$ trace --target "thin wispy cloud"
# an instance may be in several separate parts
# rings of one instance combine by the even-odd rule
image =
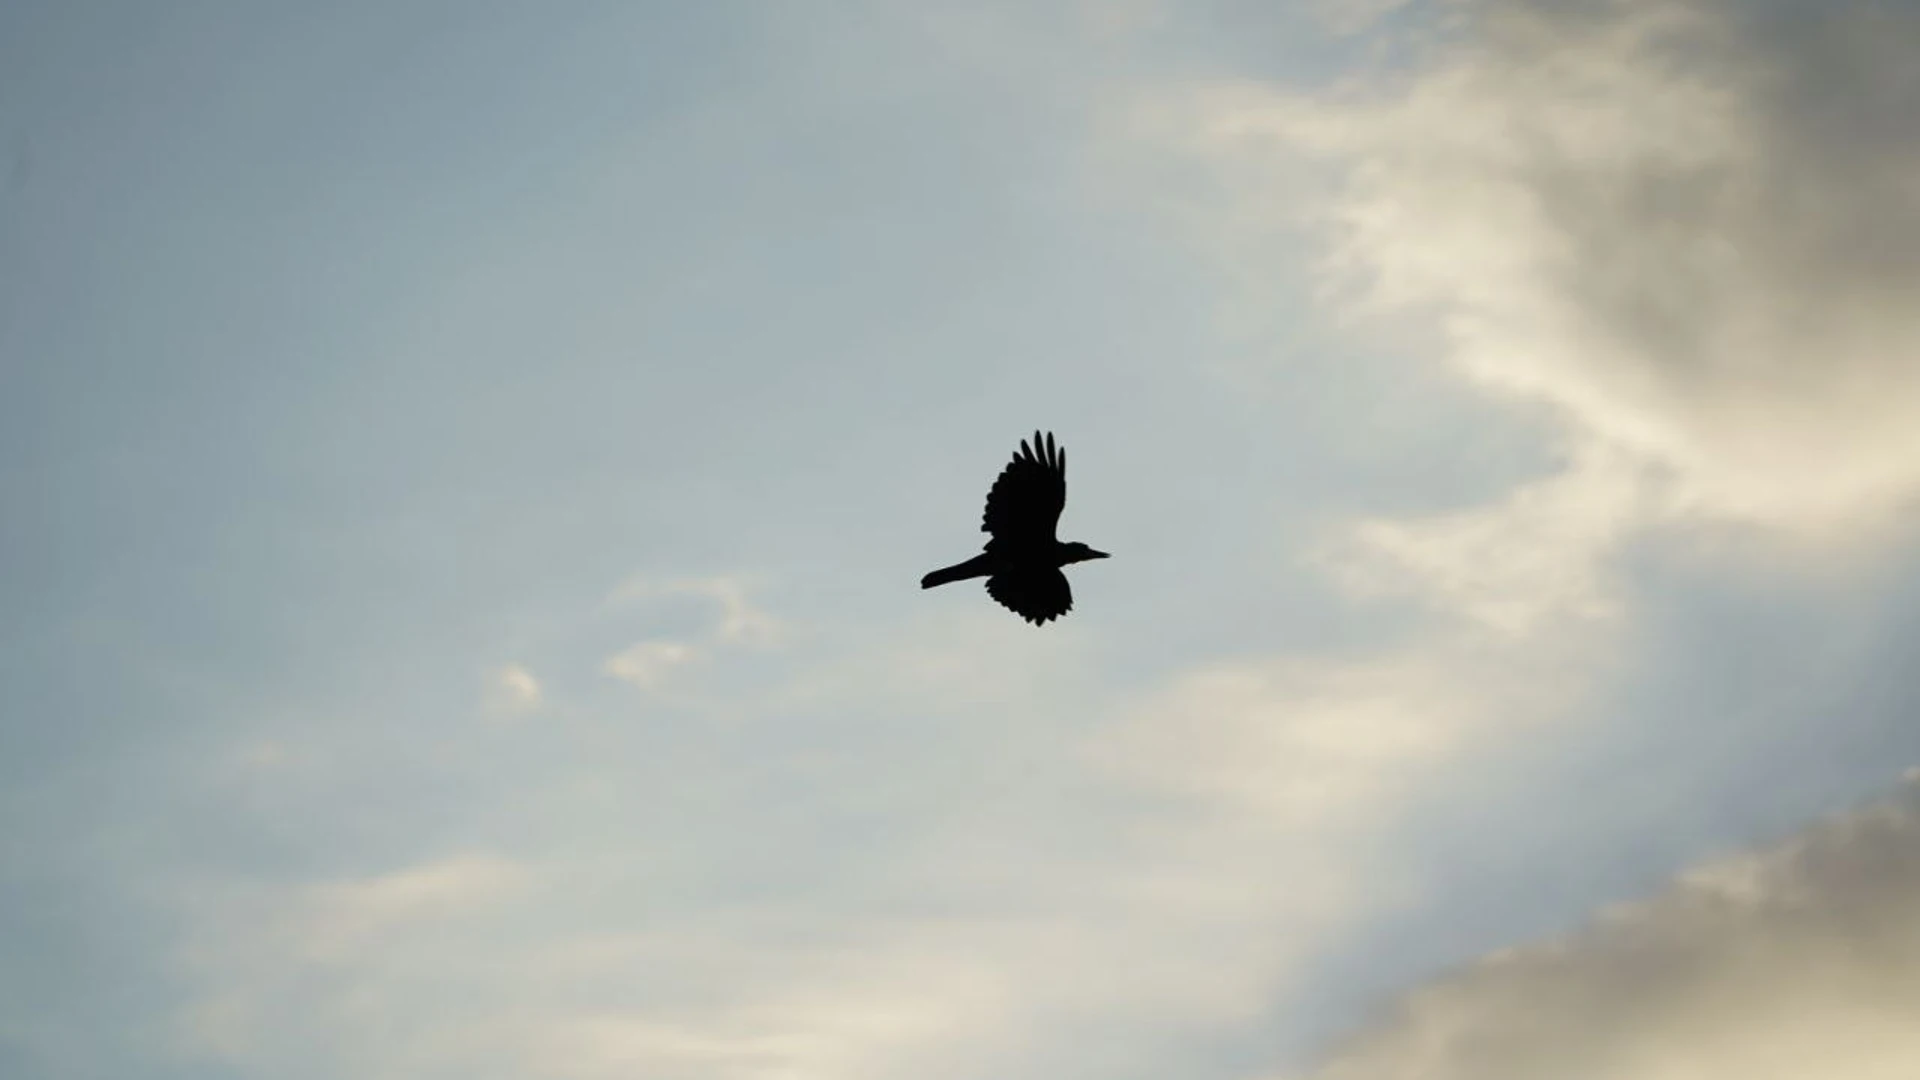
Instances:
[[[739,649],[764,649],[781,643],[785,628],[770,612],[750,601],[748,586],[735,577],[717,576],[661,580],[637,576],[613,590],[602,605],[603,611],[644,613],[662,608],[676,599],[693,599],[698,603],[699,613],[680,632],[671,637],[655,637],[633,643],[602,661],[601,672],[645,690],[657,689],[677,671],[718,653]]]
[[[519,715],[539,710],[544,700],[541,682],[528,670],[519,664],[508,664],[487,675],[484,698],[486,707],[498,715]]]
[[[1549,721],[1577,699],[1581,684],[1582,653],[1544,638],[1535,649],[1489,648],[1465,634],[1419,640],[1404,650],[1375,656],[1226,663],[1186,674],[1101,738],[1094,748],[1095,759],[1149,786],[1184,793],[1210,804],[1238,808],[1260,827],[1326,837],[1363,827],[1401,808],[1397,795],[1418,772],[1435,769],[1482,744]]]
[[[633,644],[606,659],[602,666],[603,673],[644,690],[656,689],[675,671],[697,658],[699,654],[694,646],[682,642],[666,641],[642,641]]]
[[[1343,526],[1320,554],[1324,565],[1341,583],[1361,596],[1414,594],[1499,635],[1524,636],[1561,619],[1598,620],[1618,613],[1617,585],[1607,564],[1615,546],[1636,530],[1671,513],[1660,504],[1665,493],[1631,460],[1598,444],[1589,444],[1577,463],[1563,472],[1522,485],[1495,504],[1427,518],[1369,518]]]
[[[201,883],[185,898],[198,917],[177,961],[179,970],[195,979],[202,991],[176,1017],[179,1033],[192,1054],[240,1062],[276,1058],[276,1040],[288,1033],[281,1019],[291,1013],[307,1013],[316,1029],[348,1029],[371,1020],[370,1008],[404,1024],[410,1020],[403,987],[367,979],[370,971],[404,970],[424,954],[435,963],[451,963],[444,944],[466,940],[475,925],[485,926],[533,883],[528,867],[491,853],[464,853],[370,877],[287,886],[239,882]],[[339,1040],[303,1067],[310,1069],[351,1068],[369,1070],[367,1075],[397,1075],[394,1061],[381,1059],[380,1051],[400,1048]],[[316,985],[330,982],[352,988],[347,995],[332,994]]]
[[[768,645],[779,641],[782,627],[772,614],[750,602],[746,585],[732,578],[720,577],[678,585],[680,590],[708,596],[720,605],[721,613],[716,635],[723,642],[742,645]]]

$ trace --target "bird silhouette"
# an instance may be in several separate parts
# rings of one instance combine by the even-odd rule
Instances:
[[[983,553],[961,563],[930,572],[920,580],[923,589],[970,578],[985,577],[987,592],[1000,604],[1037,626],[1067,613],[1073,607],[1070,586],[1060,567],[1077,562],[1110,557],[1080,542],[1060,542],[1054,532],[1066,498],[1064,449],[1056,448],[1052,435],[1036,432],[1031,441],[1022,440],[1020,448],[989,490],[981,530],[990,534]]]

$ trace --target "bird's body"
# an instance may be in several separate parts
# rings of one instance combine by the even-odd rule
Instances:
[[[986,589],[995,600],[1037,626],[1067,613],[1072,607],[1071,589],[1061,568],[1072,563],[1108,557],[1083,543],[1058,541],[1054,532],[1065,501],[1064,450],[1057,448],[1051,436],[1036,432],[1030,444],[1023,439],[1020,450],[995,482],[988,496],[981,529],[991,535],[982,553],[962,563],[936,570],[922,577],[923,589],[976,577],[987,577]]]

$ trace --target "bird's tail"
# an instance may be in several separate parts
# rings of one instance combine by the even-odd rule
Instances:
[[[921,585],[924,590],[955,581],[990,575],[986,555],[982,554],[964,562],[930,572],[922,578]]]

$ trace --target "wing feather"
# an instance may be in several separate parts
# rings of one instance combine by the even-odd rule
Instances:
[[[1036,430],[1031,440],[1022,439],[1019,451],[998,477],[988,493],[981,531],[1019,543],[1051,542],[1055,537],[1055,529],[1065,501],[1064,452],[1057,448],[1050,433],[1044,436]]]
[[[1042,569],[1033,571],[999,574],[989,578],[986,584],[987,590],[996,601],[1036,626],[1066,614],[1073,607],[1069,581],[1058,569]]]

